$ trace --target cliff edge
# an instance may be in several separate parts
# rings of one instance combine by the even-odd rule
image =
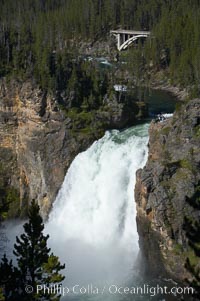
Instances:
[[[139,235],[139,242],[142,254],[146,262],[147,270],[160,276],[168,274],[174,279],[185,283],[189,282],[198,288],[200,277],[200,239],[199,235],[200,227],[200,154],[199,150],[200,144],[200,99],[194,99],[184,104],[180,104],[173,116],[167,120],[160,122],[152,121],[149,130],[149,151],[148,160],[145,167],[137,172],[137,179],[135,191],[135,197],[137,205],[137,224]]]

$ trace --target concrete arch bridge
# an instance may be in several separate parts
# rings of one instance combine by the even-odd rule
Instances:
[[[135,41],[140,38],[148,38],[150,35],[150,31],[143,31],[125,30],[122,29],[118,30],[114,30],[110,31],[110,34],[115,36],[117,40],[117,48],[119,51],[124,50]]]

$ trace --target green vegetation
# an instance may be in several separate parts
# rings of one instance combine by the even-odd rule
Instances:
[[[193,267],[197,266],[199,262],[199,257],[195,254],[194,250],[190,249],[191,250],[185,253],[185,254],[188,259],[190,263]]]
[[[164,135],[168,135],[172,128],[168,126],[166,127],[164,127],[161,131],[162,134]]]
[[[128,65],[132,71],[132,75],[136,78],[136,82],[140,82],[145,73],[146,78],[148,81],[153,68],[154,71],[165,70],[172,83],[188,88],[193,96],[199,95],[200,61],[199,41],[200,37],[200,8],[198,0],[153,0],[149,1],[129,0],[74,0],[36,0],[32,1],[26,0],[2,0],[1,5],[0,28],[0,53],[1,57],[0,68],[0,76],[17,76],[23,78],[34,77],[44,89],[59,90],[68,90],[72,87],[79,86],[81,81],[79,76],[73,67],[73,62],[77,60],[78,50],[82,40],[86,40],[92,42],[106,38],[110,30],[118,27],[134,29],[152,30],[152,37],[144,45],[140,44],[129,53]],[[86,105],[90,96],[94,96],[98,103],[95,89],[91,89],[88,81],[86,91]]]
[[[66,118],[69,118],[71,121],[71,134],[78,135],[76,134],[83,135],[92,136],[96,138],[98,138],[102,136],[107,126],[106,122],[103,120],[97,120],[96,115],[96,110],[88,111],[82,111],[77,108],[72,108],[68,110],[67,111],[65,107],[64,109]],[[101,109],[100,107],[99,110]]]
[[[173,250],[176,255],[180,255],[183,254],[183,249],[182,245],[181,245],[177,243],[177,244],[174,245]]]
[[[194,171],[194,169],[192,165],[192,163],[187,159],[185,158],[181,160],[180,159],[179,164],[181,168],[189,169],[190,171]]]
[[[14,252],[13,252],[17,259],[17,267],[13,267],[12,261],[9,262],[5,254],[0,264],[0,288],[3,289],[3,293],[5,300],[10,301],[18,300],[25,301],[38,301],[40,300],[59,301],[61,296],[56,291],[46,291],[40,290],[37,294],[37,285],[49,287],[54,284],[60,285],[64,278],[60,273],[60,272],[65,266],[60,264],[58,257],[52,254],[47,246],[48,235],[45,237],[43,233],[44,227],[42,220],[39,214],[39,207],[33,201],[29,209],[29,221],[24,224],[24,232],[21,236],[16,238],[16,243],[14,246]],[[27,286],[32,288],[32,293],[28,294],[26,290]]]
[[[194,133],[195,138],[199,138],[200,136],[200,125],[199,125],[195,127],[195,135]]]
[[[23,217],[27,215],[27,207],[26,205],[20,208],[20,201],[19,190],[13,187],[9,184],[10,179],[8,173],[8,171],[10,167],[5,162],[0,164],[0,207],[4,207],[5,204],[7,204],[5,212],[1,212],[1,217],[2,219],[19,217],[19,216]],[[3,153],[2,157],[5,158]]]
[[[176,173],[176,179],[187,179],[188,177],[187,173],[183,170],[181,169],[186,169],[192,172],[195,172],[195,168],[193,167],[192,163],[189,159],[185,158],[184,158],[180,160],[171,162],[167,162],[167,157],[165,154],[166,159],[164,163],[165,167],[171,169],[171,170],[174,169],[174,172],[172,173]],[[167,133],[169,128],[164,128],[162,131],[166,129]],[[189,155],[188,156],[189,158]]]
[[[177,102],[175,107],[176,111],[176,112],[180,112],[182,108],[183,103],[179,102]]]

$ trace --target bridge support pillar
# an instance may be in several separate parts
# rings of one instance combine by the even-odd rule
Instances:
[[[120,50],[121,42],[121,35],[119,34],[117,34],[117,46],[118,50]]]

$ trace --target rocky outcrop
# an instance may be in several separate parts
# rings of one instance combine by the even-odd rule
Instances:
[[[139,110],[137,105],[130,107],[117,101],[115,98],[110,101],[106,97],[104,107],[96,111],[90,112],[78,111],[74,108],[63,110],[55,97],[43,91],[35,84],[31,81],[27,81],[23,83],[15,80],[8,82],[1,80],[0,85],[0,156],[1,160],[0,169],[0,183],[1,195],[13,198],[15,194],[15,203],[10,205],[12,211],[11,216],[25,213],[28,203],[33,199],[37,200],[40,205],[43,216],[46,217],[51,207],[53,201],[63,181],[67,170],[74,157],[80,152],[84,150],[95,140],[103,135],[105,129],[114,128],[120,128],[135,122],[135,117]]]
[[[158,275],[170,275],[172,278],[183,282],[187,279],[195,285],[198,286],[200,267],[200,240],[199,236],[200,224],[200,154],[199,150],[200,144],[200,99],[195,99],[179,106],[176,111],[173,117],[165,121],[157,123],[153,120],[149,129],[149,151],[148,160],[145,167],[137,172],[137,181],[135,191],[135,197],[137,205],[137,224],[139,235],[139,241],[142,254],[147,266],[148,270]]]

